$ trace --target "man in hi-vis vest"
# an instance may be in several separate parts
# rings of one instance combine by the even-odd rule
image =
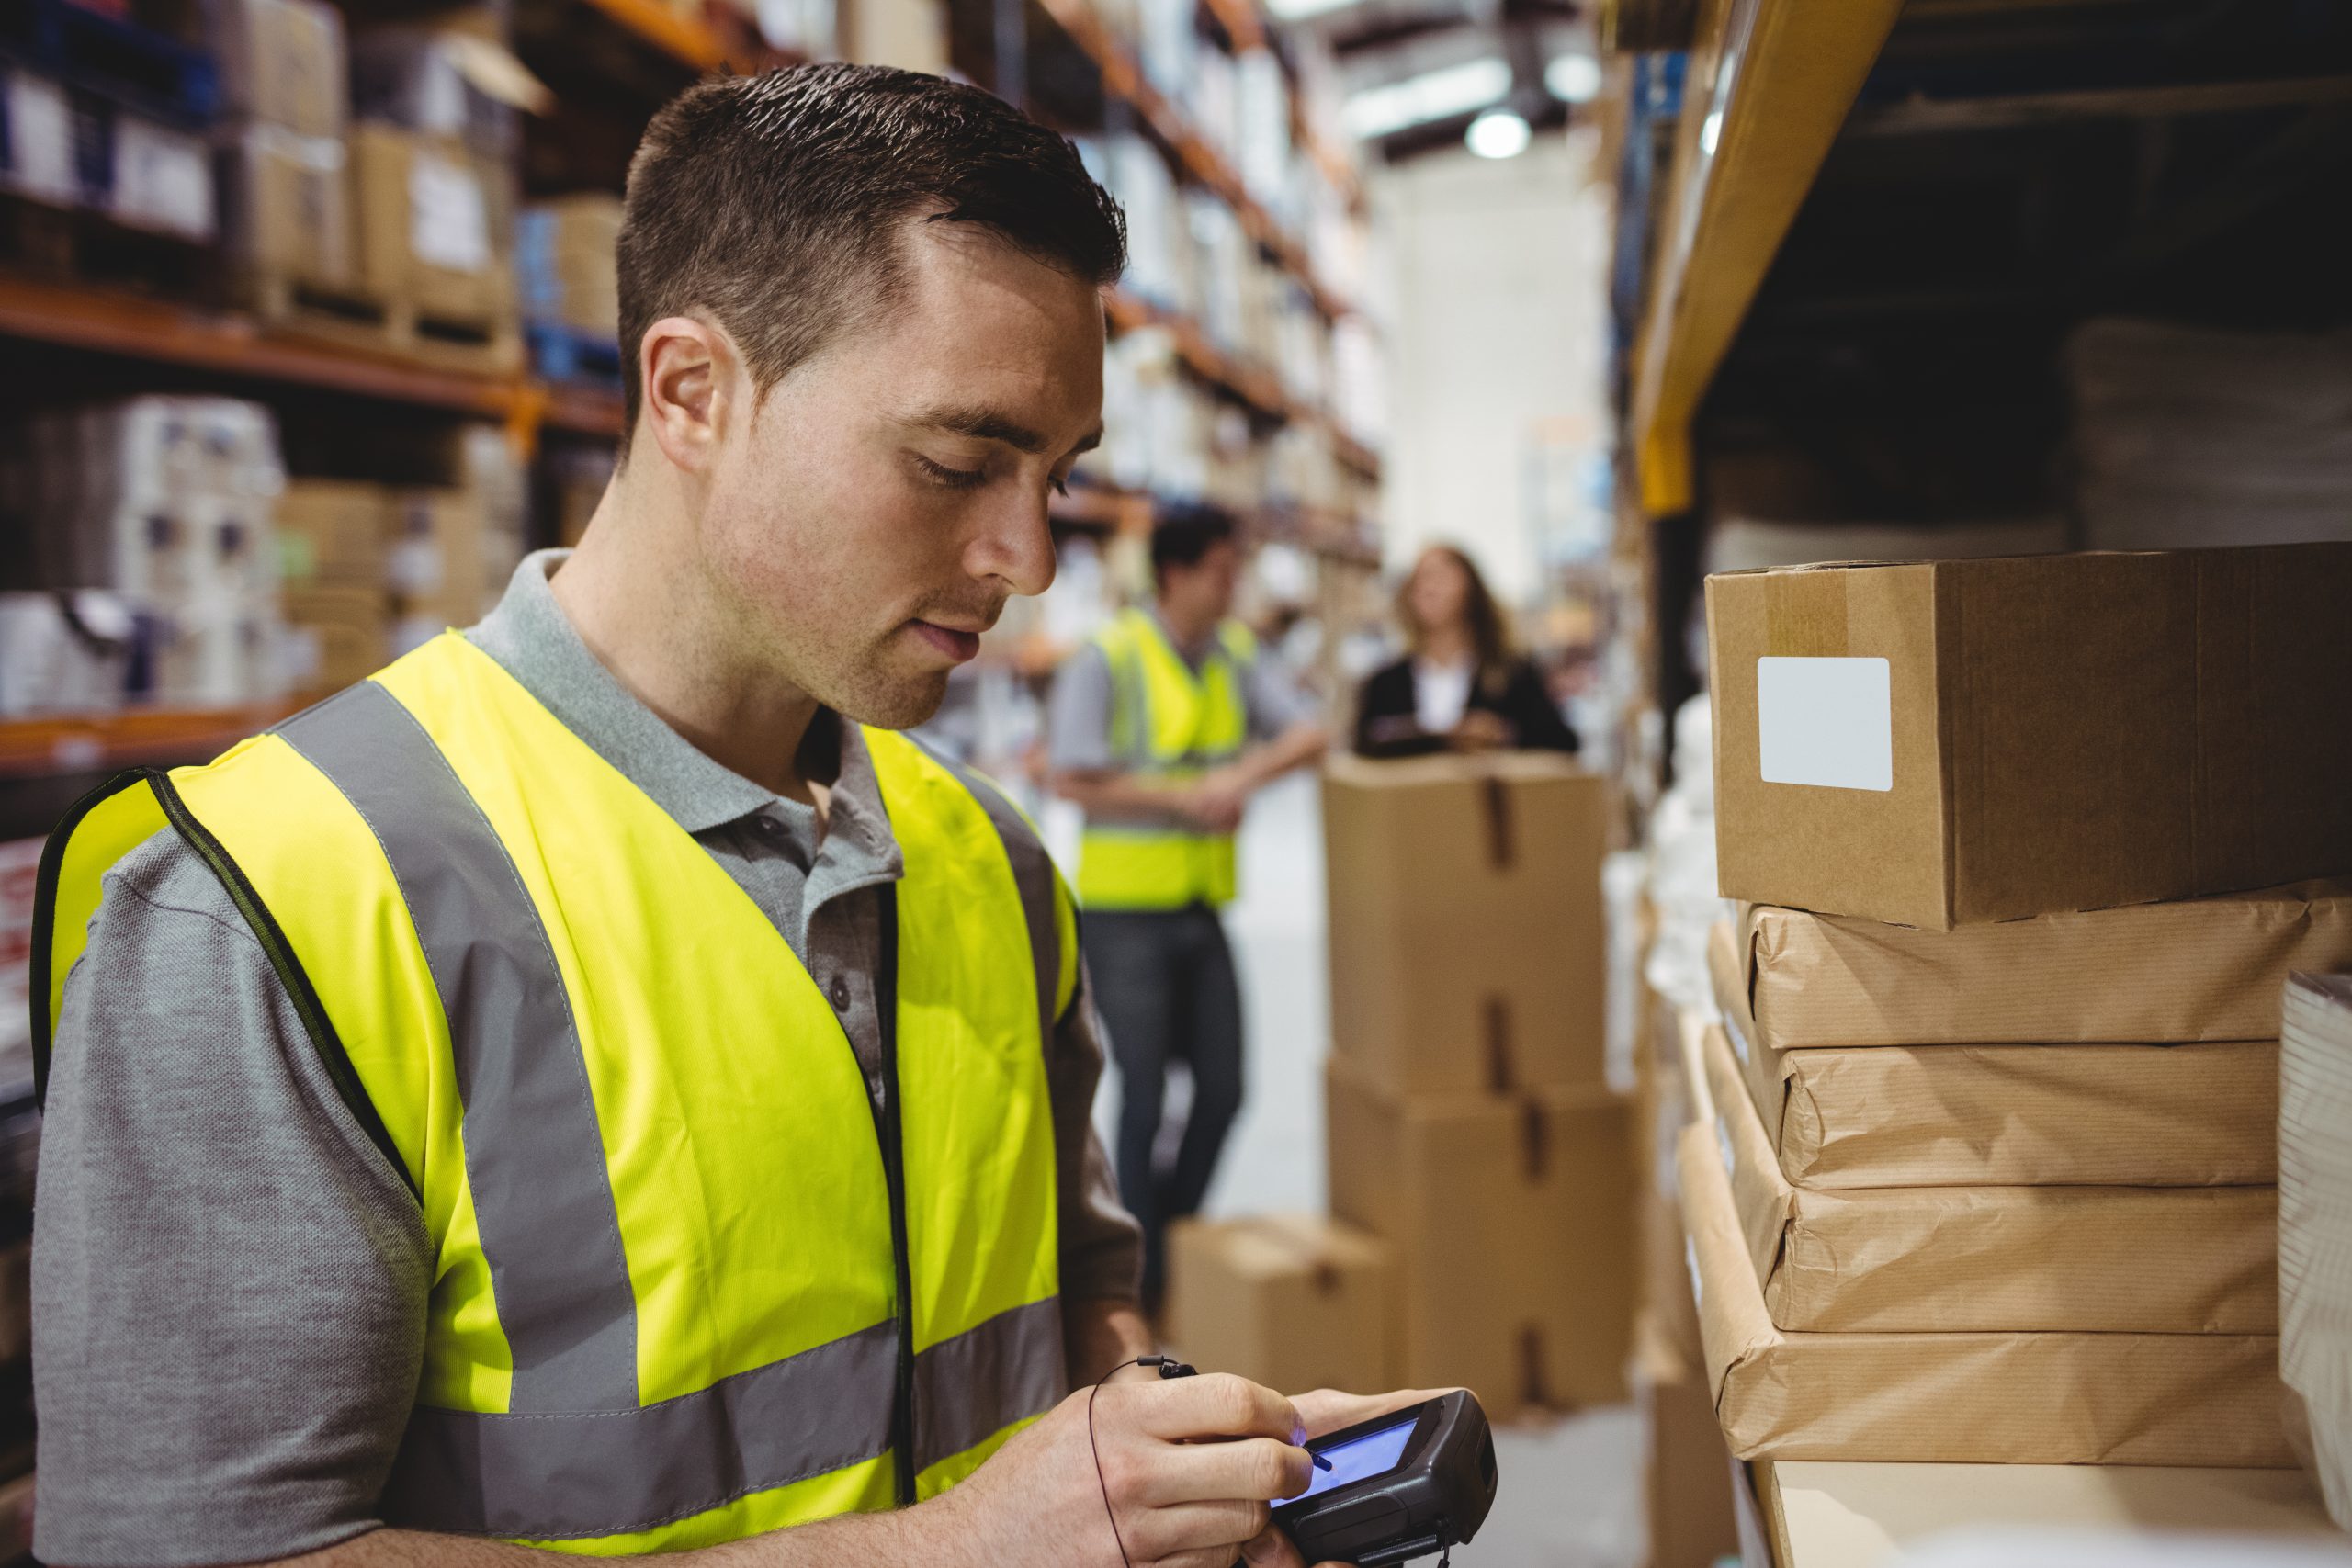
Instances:
[[[1291,683],[1260,656],[1254,637],[1231,615],[1241,557],[1229,517],[1209,507],[1177,507],[1162,517],[1152,535],[1153,606],[1118,614],[1057,675],[1047,745],[1057,790],[1086,811],[1077,880],[1087,945],[1120,1083],[1117,1173],[1121,1192],[1145,1229],[1144,1301],[1155,1311],[1162,1291],[1166,1226],[1200,1209],[1244,1092],[1241,998],[1219,910],[1236,896],[1235,833],[1250,794],[1323,751],[1327,734]],[[1173,1158],[1159,1158],[1167,1067],[1176,1061],[1187,1066],[1193,1092]]]
[[[631,168],[617,259],[628,423],[622,464],[578,550],[530,556],[493,612],[204,766],[130,774],[83,801],[53,838],[39,889],[34,1024],[48,1109],[33,1251],[40,1556],[62,1568],[263,1562],[471,1566],[662,1550],[717,1565],[1296,1563],[1264,1504],[1305,1486],[1300,1439],[1389,1403],[1127,1371],[1090,1406],[1082,1385],[1149,1348],[1136,1307],[1136,1239],[1086,1128],[1101,1054],[1068,896],[1027,823],[994,788],[906,739],[1012,594],[1040,592],[1054,575],[1046,499],[1099,435],[1102,320],[1097,291],[1122,264],[1122,220],[1066,141],[978,90],[899,71],[826,66],[698,85],[657,116]]]

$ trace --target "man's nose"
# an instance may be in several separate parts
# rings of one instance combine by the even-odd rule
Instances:
[[[1019,498],[993,510],[967,558],[967,566],[976,577],[1001,579],[1016,596],[1042,594],[1051,584],[1057,572],[1057,555],[1052,538],[1046,505],[1042,496]]]

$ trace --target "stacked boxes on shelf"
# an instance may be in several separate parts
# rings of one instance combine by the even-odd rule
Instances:
[[[2280,988],[2288,971],[2352,964],[2352,881],[2258,886],[2352,872],[2342,713],[2352,707],[2352,548],[2315,547],[1743,572],[1709,580],[1720,886],[1742,905],[1709,953],[1723,1028],[1686,1030],[1696,1115],[1677,1152],[1711,1391],[1732,1450],[1742,1458],[2259,1466],[2291,1463],[2278,1417],[2277,1115]]]
[[[219,110],[220,79],[212,58],[164,35],[66,0],[17,0],[0,12],[0,191],[48,206],[94,212],[122,227],[200,244],[213,240],[217,228],[215,188],[205,137]]]
[[[1632,1103],[1605,1084],[1602,1039],[1605,952],[1600,873],[1610,818],[1605,783],[1547,756],[1514,755],[1483,760],[1334,761],[1324,779],[1334,1052],[1326,1068],[1332,1212],[1386,1241],[1395,1258],[1392,1381],[1410,1386],[1469,1385],[1498,1419],[1529,1406],[1566,1407],[1623,1399],[1633,1316],[1634,1156]]]
[[[284,313],[294,291],[340,294],[354,282],[354,236],[346,152],[348,63],[341,12],[320,0],[211,0],[208,20],[220,71],[227,118],[217,136],[225,246],[248,297],[271,316]]]
[[[623,212],[619,197],[589,192],[530,205],[517,220],[515,251],[517,283],[536,368],[550,380],[594,379],[618,385],[618,317],[616,247]]]
[[[272,506],[283,481],[275,422],[262,406],[232,399],[150,396],[37,416],[14,431],[0,490],[19,510],[21,558],[13,564],[12,583],[37,592],[12,596],[9,657],[62,677],[54,688],[0,675],[13,701],[52,712],[59,702],[107,708],[125,700],[191,706],[232,705],[271,698],[278,690],[275,554],[269,547]]]
[[[358,288],[390,307],[390,327],[401,346],[413,352],[461,353],[469,367],[490,370],[518,368],[523,352],[515,321],[512,256],[517,196],[518,100],[537,100],[545,91],[498,42],[495,23],[464,13],[434,23],[375,28],[357,34],[352,45],[355,125],[350,142]]]

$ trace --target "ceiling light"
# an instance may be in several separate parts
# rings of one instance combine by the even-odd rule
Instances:
[[[1598,96],[1603,85],[1603,73],[1600,62],[1591,55],[1583,53],[1563,54],[1550,62],[1544,72],[1545,86],[1552,96],[1567,104],[1586,104]]]
[[[1490,159],[1506,159],[1516,156],[1526,149],[1532,138],[1529,122],[1518,113],[1506,109],[1497,109],[1481,115],[1469,125],[1465,138],[1469,151],[1478,156]]]
[[[1277,20],[1295,21],[1345,8],[1354,4],[1357,0],[1268,0],[1267,8]]]
[[[1370,140],[1393,134],[1409,127],[1481,109],[1502,100],[1512,85],[1510,66],[1499,57],[1488,57],[1420,73],[1404,80],[1356,92],[1346,100],[1341,110],[1341,124],[1356,138]]]

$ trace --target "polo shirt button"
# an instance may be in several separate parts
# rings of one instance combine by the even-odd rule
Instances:
[[[829,995],[831,1004],[838,1012],[845,1012],[849,1009],[851,998],[850,989],[845,978],[836,975],[831,985]]]

